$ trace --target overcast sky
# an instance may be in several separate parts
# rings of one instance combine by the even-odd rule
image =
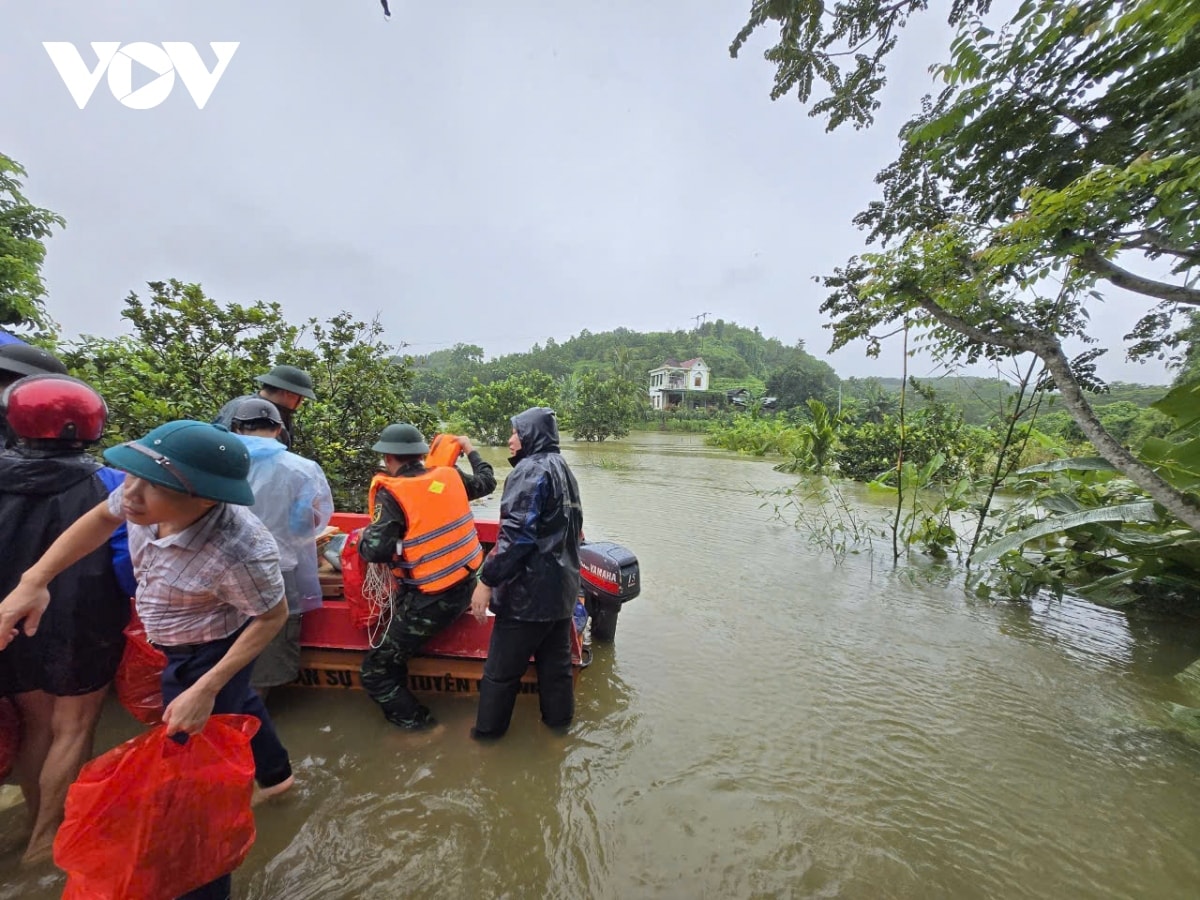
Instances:
[[[277,300],[295,321],[348,309],[364,318],[379,313],[390,343],[420,354],[461,342],[479,344],[490,357],[589,330],[690,328],[701,313],[742,324],[823,355],[830,341],[818,308],[824,296],[813,280],[864,247],[850,220],[875,194],[872,176],[895,156],[897,128],[932,85],[927,66],[944,58],[949,32],[932,18],[911,29],[893,60],[884,112],[874,130],[828,133],[793,100],[770,101],[773,67],[763,59],[764,35],[737,61],[726,50],[746,18],[750,0],[610,0],[598,3],[391,0],[393,18],[385,22],[378,0],[87,0],[0,0],[0,150],[28,168],[27,195],[64,216],[69,226],[51,241],[46,266],[50,310],[68,335],[122,333],[121,299],[150,280],[199,281],[211,296],[228,301]],[[192,42],[212,68],[211,40],[240,42],[204,109],[199,111],[179,77],[166,101],[151,109],[127,109],[102,77],[86,109],[78,109],[41,42],[73,41],[89,69],[96,64],[90,41]],[[1127,296],[1113,296],[1092,318],[1104,346],[1117,347],[1142,306]],[[841,375],[899,375],[899,346],[870,361],[857,344],[827,358]],[[1159,366],[1130,366],[1118,348],[1099,364],[1109,379],[1162,382],[1168,377]],[[135,63],[135,89],[154,77]],[[917,360],[914,374],[930,374],[931,363]]]

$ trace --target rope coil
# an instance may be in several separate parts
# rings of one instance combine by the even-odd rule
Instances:
[[[368,640],[372,649],[378,649],[389,626],[393,608],[393,601],[397,585],[389,565],[382,563],[369,563],[366,568],[362,588],[362,596],[367,603],[371,613],[368,629]]]

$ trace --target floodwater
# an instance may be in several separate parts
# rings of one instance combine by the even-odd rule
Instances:
[[[623,542],[640,557],[644,591],[621,614],[615,645],[601,648],[579,681],[577,722],[565,737],[541,727],[534,698],[522,697],[509,736],[486,747],[468,739],[475,703],[470,697],[431,699],[442,728],[414,736],[389,727],[361,692],[287,690],[271,697],[277,725],[297,764],[298,788],[258,812],[259,841],[234,880],[238,898],[678,898],[825,897],[858,898],[1193,898],[1200,882],[1200,747],[1171,728],[1166,702],[1190,702],[1173,675],[1200,654],[1200,637],[1182,625],[1138,623],[1075,601],[1018,606],[981,603],[932,577],[892,571],[886,553],[835,558],[764,508],[759,493],[793,483],[765,462],[707,449],[695,435],[648,434],[621,442],[565,447],[582,489],[588,536]],[[16,873],[9,857],[1,864],[0,899],[57,897],[63,880],[50,869]],[[104,747],[135,731],[123,712],[113,709],[103,725]],[[492,454],[500,472],[504,450]]]

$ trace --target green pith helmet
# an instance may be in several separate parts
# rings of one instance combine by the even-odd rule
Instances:
[[[429,448],[420,431],[413,425],[406,423],[388,425],[381,434],[380,438],[371,449],[375,452],[399,456],[414,456],[428,454]]]
[[[294,366],[286,365],[278,365],[269,372],[254,379],[259,383],[271,387],[292,392],[308,399],[316,399],[311,376],[306,372]]]
[[[221,426],[188,420],[177,420],[159,426],[140,439],[105,450],[103,457],[113,467],[158,485],[195,496],[238,505],[254,505],[254,494],[247,480],[250,467],[249,453],[241,439]]]

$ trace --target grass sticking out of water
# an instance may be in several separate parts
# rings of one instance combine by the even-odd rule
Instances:
[[[608,471],[631,471],[639,467],[634,464],[625,460],[609,457],[601,457],[599,459],[585,463],[587,467],[597,468]]]

